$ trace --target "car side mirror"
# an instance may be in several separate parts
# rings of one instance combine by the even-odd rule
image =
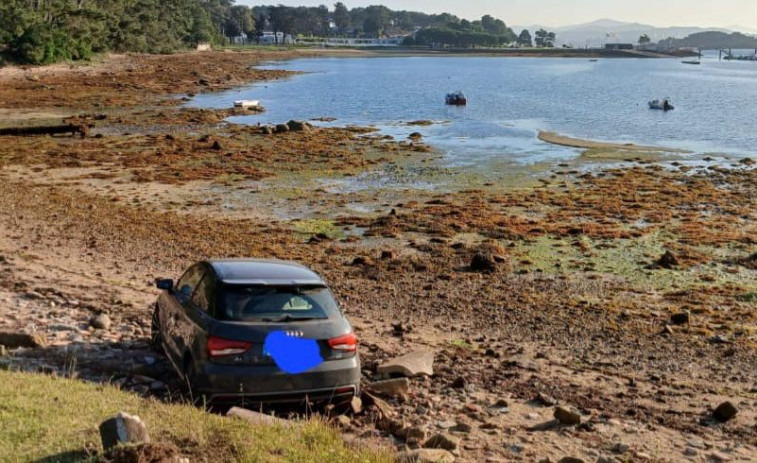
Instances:
[[[167,291],[172,292],[174,288],[174,283],[172,279],[158,279],[160,280],[156,280],[156,287],[159,289]]]

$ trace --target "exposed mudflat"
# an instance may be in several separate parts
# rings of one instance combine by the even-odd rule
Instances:
[[[410,379],[408,394],[383,395],[389,406],[373,405],[341,422],[346,440],[415,448],[437,432],[446,435],[457,461],[558,461],[567,455],[590,461],[757,461],[757,172],[748,159],[726,167],[669,163],[633,154],[587,171],[571,164],[532,177],[534,185],[512,188],[485,177],[438,166],[438,154],[421,142],[392,140],[367,130],[330,128],[266,135],[258,128],[224,123],[229,111],[182,110],[176,103],[177,95],[283,76],[280,72],[251,70],[253,64],[286,54],[205,53],[159,57],[115,57],[90,67],[17,70],[0,73],[0,109],[16,110],[28,125],[30,112],[71,114],[78,123],[91,124],[90,137],[1,137],[0,142],[0,331],[36,332],[48,338],[47,348],[10,350],[2,365],[113,382],[138,393],[176,400],[181,386],[165,360],[148,349],[150,313],[157,293],[151,286],[155,277],[176,277],[186,265],[207,257],[273,257],[301,261],[326,276],[360,337],[365,384],[375,381],[378,364],[422,347],[434,351],[433,376]],[[712,411],[725,400],[737,405],[738,415],[724,424],[712,419]],[[581,425],[554,422],[555,402],[579,413]],[[92,327],[91,318],[105,312],[112,322],[105,330]],[[616,150],[606,146],[580,146],[592,150]]]

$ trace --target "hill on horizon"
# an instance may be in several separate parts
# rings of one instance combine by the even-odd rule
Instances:
[[[705,32],[713,32],[732,33],[734,30],[715,27],[682,26],[660,27],[640,23],[626,22],[604,18],[587,23],[554,28],[543,27],[547,30],[554,31],[557,35],[557,45],[570,45],[576,47],[600,47],[607,43],[637,43],[640,36],[644,34],[648,35],[653,43],[670,38],[682,39],[693,34]],[[525,28],[531,31],[537,30],[543,26],[533,25],[531,26],[513,26],[516,33]]]

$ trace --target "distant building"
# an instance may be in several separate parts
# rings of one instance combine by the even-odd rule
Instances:
[[[391,36],[393,37],[375,38],[352,38],[332,37],[328,38],[310,37],[297,37],[297,44],[328,47],[351,47],[355,48],[366,47],[396,47],[401,46],[406,36]]]
[[[399,47],[403,42],[406,36],[394,36],[396,37],[376,38],[328,38],[322,43],[327,46],[361,47]]]
[[[290,34],[286,34],[286,35],[282,32],[275,32],[266,31],[258,38],[260,44],[294,44],[295,42],[294,38]]]
[[[605,45],[605,49],[608,50],[634,50],[634,44],[626,43],[609,43]]]

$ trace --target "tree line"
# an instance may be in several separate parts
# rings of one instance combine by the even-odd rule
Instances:
[[[410,46],[471,47],[493,47],[514,44],[522,46],[553,47],[555,43],[555,34],[544,30],[535,31],[533,39],[529,31],[525,30],[518,35],[502,20],[486,14],[479,20],[470,21],[448,13],[432,14],[402,10],[392,10],[384,6],[376,5],[349,9],[343,2],[337,2],[331,11],[324,5],[317,7],[292,7],[280,5],[256,6],[253,10],[259,32],[263,30],[306,37],[324,37],[335,36],[359,38],[372,38],[390,35],[408,35],[403,44]]]
[[[128,52],[166,53],[191,47],[203,42],[222,43],[243,35],[253,41],[265,31],[309,37],[379,37],[389,35],[412,35],[407,45],[468,47],[477,46],[499,46],[514,43],[524,46],[554,46],[554,34],[538,30],[533,39],[527,30],[518,35],[500,19],[485,14],[480,20],[470,21],[448,13],[434,14],[402,10],[396,11],[380,5],[349,9],[344,3],[338,2],[330,9],[324,5],[316,7],[295,7],[276,5],[250,7],[235,4],[235,0],[0,0],[0,59],[32,64],[44,64],[62,60],[89,59],[94,52]]]
[[[249,7],[234,5],[234,0],[1,0],[0,5],[0,54],[12,61],[33,64],[43,64],[68,59],[87,59],[94,53],[107,51],[165,53],[195,45],[201,42],[221,42],[225,34],[237,34],[245,31],[255,34],[254,15]]]

